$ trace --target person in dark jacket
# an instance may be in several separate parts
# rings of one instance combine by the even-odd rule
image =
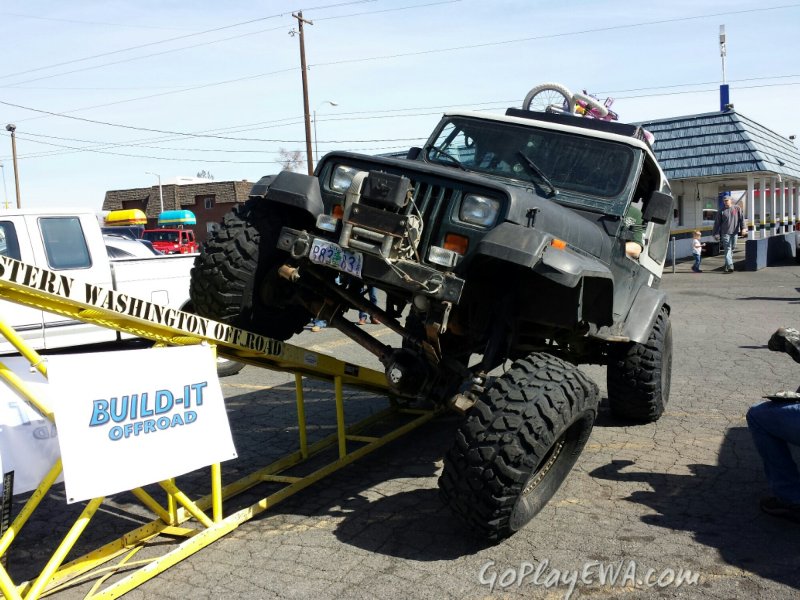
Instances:
[[[715,220],[713,230],[713,236],[721,241],[721,248],[724,255],[724,273],[733,273],[733,254],[738,234],[745,235],[747,230],[746,226],[746,222],[740,208],[732,205],[732,200],[730,196],[726,196],[723,201],[725,207],[720,211],[718,211]]]

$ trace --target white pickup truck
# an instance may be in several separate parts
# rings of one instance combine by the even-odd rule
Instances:
[[[141,258],[110,258],[95,213],[57,209],[30,209],[26,210],[0,210],[0,254],[67,275],[74,279],[109,288],[159,304],[190,311],[189,289],[190,273],[194,260],[194,255],[157,255]],[[133,336],[60,316],[56,314],[0,300],[0,316],[29,344],[36,350],[54,350],[101,343],[118,342]],[[239,371],[242,364],[221,359],[217,366],[220,376]],[[11,344],[0,337],[0,355],[16,352]]]

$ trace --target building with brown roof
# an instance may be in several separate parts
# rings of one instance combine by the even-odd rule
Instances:
[[[197,240],[201,243],[207,239],[208,234],[237,203],[245,202],[254,183],[245,180],[239,181],[203,181],[199,183],[184,183],[178,178],[176,182],[159,185],[149,187],[107,191],[102,208],[105,211],[128,209],[141,209],[148,218],[147,228],[156,228],[158,216],[162,210],[162,193],[163,195],[163,210],[190,210],[196,215],[197,223],[194,229]]]

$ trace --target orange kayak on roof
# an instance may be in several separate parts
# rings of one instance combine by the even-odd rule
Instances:
[[[147,224],[147,218],[144,212],[139,209],[112,210],[105,218],[105,224],[109,226],[122,226],[145,225]]]

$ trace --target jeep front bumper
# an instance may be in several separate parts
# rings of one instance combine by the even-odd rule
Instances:
[[[459,302],[465,281],[449,272],[442,272],[432,267],[408,260],[389,260],[363,252],[360,277],[368,283],[373,283],[385,291],[389,288],[406,292],[411,295],[421,294],[435,300],[455,304]],[[283,226],[277,245],[279,249],[290,253],[293,259],[310,261],[309,256],[314,236],[308,232]],[[345,269],[339,269],[334,266],[327,266],[346,273]]]

